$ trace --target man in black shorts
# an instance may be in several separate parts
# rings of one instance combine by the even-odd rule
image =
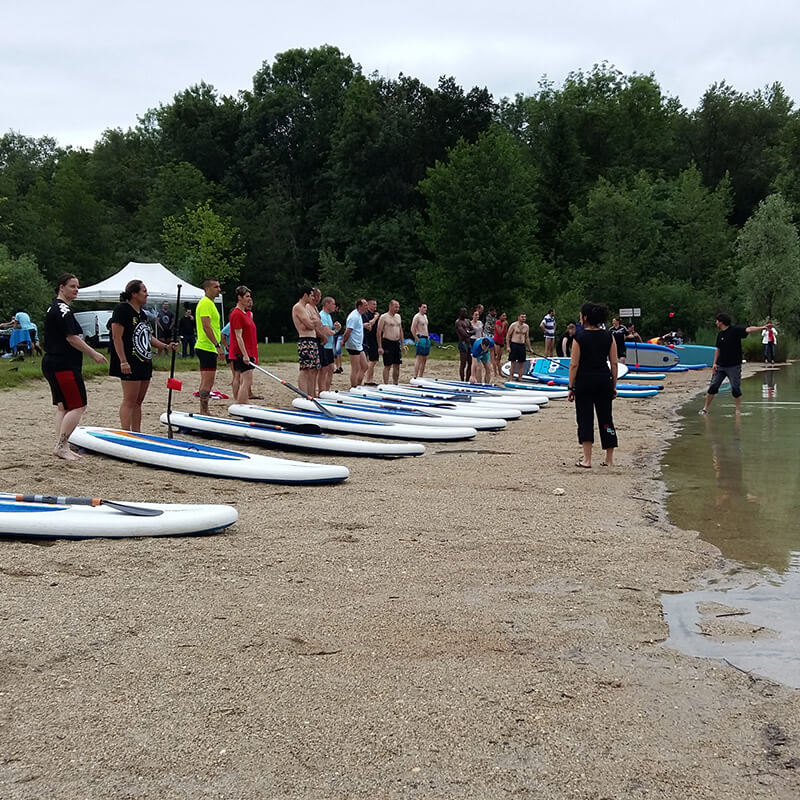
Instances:
[[[379,347],[377,329],[379,319],[379,315],[377,311],[377,301],[374,299],[368,299],[366,312],[362,313],[363,329],[363,349],[368,365],[364,380],[364,385],[375,385],[374,380],[374,369],[379,357]]]
[[[383,384],[389,383],[390,369],[392,381],[395,385],[399,383],[399,372],[402,361],[401,347],[405,349],[401,316],[399,312],[399,301],[392,299],[389,304],[389,310],[379,317],[377,332],[379,344],[379,352],[383,357]]]

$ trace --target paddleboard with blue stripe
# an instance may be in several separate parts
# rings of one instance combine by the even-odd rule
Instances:
[[[350,472],[345,466],[311,463],[242,452],[183,440],[109,428],[79,426],[70,437],[70,443],[83,449],[145,465],[217,477],[285,484],[314,484],[335,483],[345,480]]]

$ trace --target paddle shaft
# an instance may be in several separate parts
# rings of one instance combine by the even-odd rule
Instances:
[[[329,417],[333,418],[337,415],[334,414],[318,401],[298,388],[257,364],[251,362],[251,366],[269,376],[288,388],[300,396],[310,401],[325,415]]]
[[[81,505],[93,507],[105,505],[127,514],[139,516],[159,516],[164,512],[159,509],[153,509],[96,498],[86,497],[63,497],[44,495],[31,494],[29,495],[16,495],[16,501],[23,502],[38,503],[56,505]]]
[[[170,375],[168,394],[167,414],[168,438],[173,439],[173,432],[171,422],[172,382],[174,376],[177,348],[173,348],[171,356]],[[179,320],[178,315],[180,311],[181,284],[177,284],[176,310],[172,335],[173,343],[178,341]]]

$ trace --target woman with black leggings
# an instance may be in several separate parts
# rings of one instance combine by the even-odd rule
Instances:
[[[612,404],[616,394],[617,368],[617,350],[614,338],[610,332],[600,327],[607,319],[609,310],[604,306],[587,302],[582,306],[580,315],[583,329],[576,333],[572,348],[569,373],[568,400],[575,403],[579,442],[583,449],[583,455],[575,465],[581,468],[590,468],[594,438],[594,424],[593,417],[596,412],[602,446],[607,455],[601,466],[613,466],[614,449],[619,445],[612,415]]]

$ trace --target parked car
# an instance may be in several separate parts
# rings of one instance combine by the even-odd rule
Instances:
[[[112,310],[96,310],[92,311],[85,311],[75,312],[74,316],[80,325],[83,331],[83,337],[92,347],[103,346],[107,347],[110,342],[110,322],[112,314]]]

